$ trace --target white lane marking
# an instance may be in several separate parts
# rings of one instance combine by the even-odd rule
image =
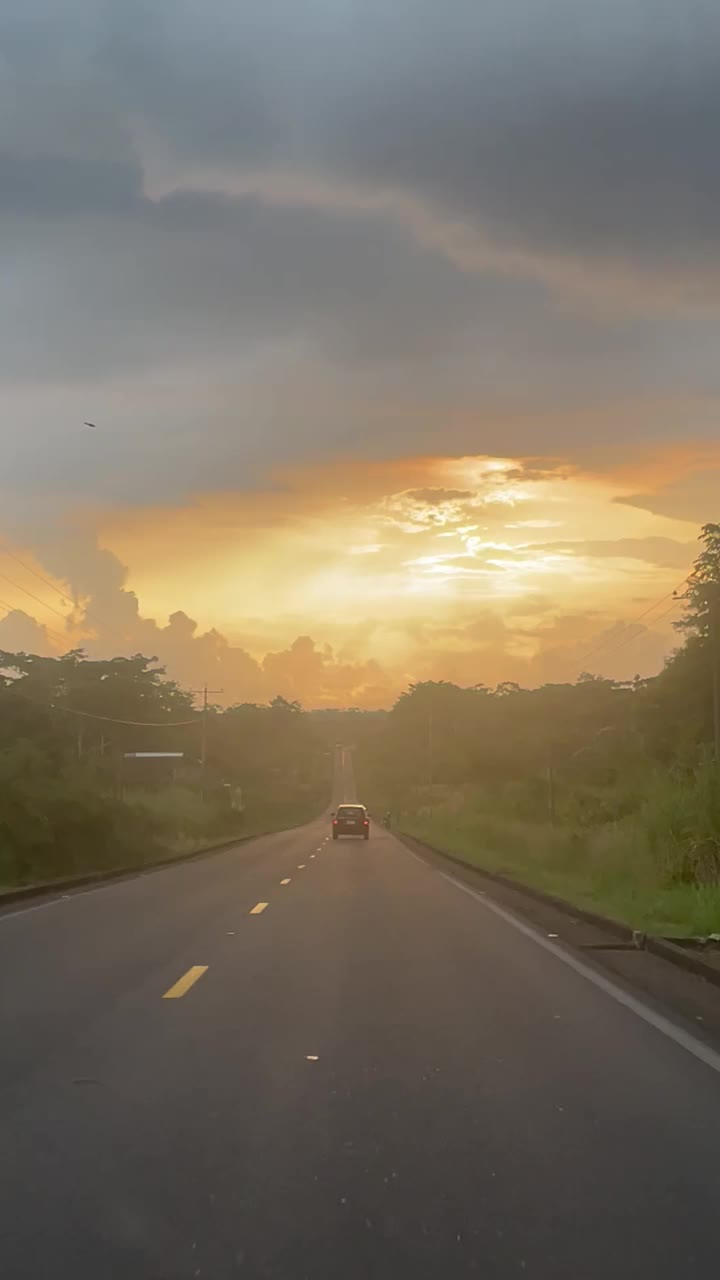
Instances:
[[[15,918],[53,907],[65,902],[70,902],[99,893],[108,892],[123,885],[138,882],[150,876],[167,871],[181,871],[197,865],[192,858],[185,861],[172,862],[173,860],[143,870],[131,871],[115,879],[88,887],[79,886],[70,893],[59,894],[48,901],[10,911],[4,911],[0,900],[0,924],[3,920]],[[281,832],[271,832],[260,836],[252,837],[248,844],[264,840],[275,835],[293,834]],[[232,852],[235,846],[219,850],[218,855]]]
[[[306,868],[306,864],[298,864],[298,868],[296,869],[304,869]]]
[[[5,920],[33,913],[95,894],[109,891],[128,880],[138,879],[142,877],[132,875],[121,880],[105,883],[87,888],[79,888],[74,892],[55,897],[48,901],[10,911],[0,911],[0,923]]]
[[[57,905],[65,899],[58,898],[51,901],[29,907],[17,909],[13,911],[3,912],[0,916],[0,922],[20,916],[43,910]]]
[[[487,897],[481,894],[444,872],[439,872],[443,879],[475,900],[482,906],[541,947],[638,1017],[720,1075],[720,1053],[695,1038],[661,1014],[646,1006],[642,1002],[562,948]]]
[[[427,869],[432,871],[433,869],[427,861],[407,846],[400,842],[395,843],[399,843],[406,853]]]

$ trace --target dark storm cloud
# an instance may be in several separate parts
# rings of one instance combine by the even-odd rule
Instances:
[[[26,155],[6,151],[0,151],[0,218],[3,214],[38,217],[45,221],[76,215],[101,214],[120,215],[136,208],[142,196],[142,170],[139,163],[87,160],[82,157],[58,156],[52,154]]]
[[[62,59],[54,59],[42,34],[45,23],[58,23],[52,0],[35,0],[0,28],[8,64],[32,81],[40,70],[46,82],[39,108],[72,85],[74,97],[153,133],[188,163],[235,163],[243,168],[291,167],[410,190],[479,221],[501,237],[562,250],[672,251],[683,258],[716,241],[720,164],[714,137],[720,105],[720,10],[714,0],[606,0],[600,7],[571,0],[453,0],[443,7],[430,0],[375,0],[346,4],[330,1],[207,0],[202,6],[170,0],[70,3],[61,35]]]
[[[251,485],[270,460],[300,461],[347,448],[369,456],[447,448],[473,453],[538,448],[522,426],[512,438],[503,422],[453,412],[475,404],[525,408],[549,397],[555,405],[605,393],[609,364],[615,393],[633,386],[640,366],[647,386],[677,387],[678,366],[655,362],[654,349],[665,333],[661,325],[620,317],[607,326],[543,295],[538,286],[460,273],[443,258],[417,252],[396,227],[366,215],[262,205],[258,200],[180,191],[156,201],[140,196],[113,214],[84,209],[72,217],[5,219],[6,240],[16,247],[3,286],[6,303],[0,323],[0,374],[21,406],[5,418],[14,489],[85,491],[118,501],[146,501],[194,490]],[[86,418],[100,425],[92,440],[76,430]],[[573,422],[563,429],[573,443]]]
[[[3,457],[11,462],[13,488],[139,501],[197,488],[247,484],[278,453],[289,461],[347,449],[370,456],[396,451],[559,451],[574,443],[574,426],[506,429],[502,413],[582,405],[613,395],[713,394],[720,388],[706,314],[689,309],[666,315],[594,308],[538,276],[493,260],[493,246],[512,244],[528,255],[581,256],[590,278],[607,257],[682,276],[705,254],[702,279],[714,273],[718,169],[713,133],[720,103],[720,13],[714,1],[614,0],[592,7],[573,0],[412,0],[243,0],[104,0],[27,0],[17,11],[0,13],[0,229],[2,258],[0,368],[8,403]],[[355,192],[394,192],[433,215],[434,248],[399,214],[352,197]],[[291,174],[308,188],[306,199],[232,193],[246,174]],[[491,248],[479,266],[440,248],[458,218],[488,240]],[[76,441],[71,425],[89,418],[105,433],[98,442]],[[627,419],[606,430],[625,438]]]
[[[213,0],[201,8],[174,4],[112,6],[113,20],[98,54],[122,102],[136,110],[188,160],[237,162],[244,167],[292,165],[409,190],[479,221],[500,237],[561,250],[669,251],[683,258],[716,243],[720,172],[714,133],[720,107],[720,10],[714,0],[606,0],[601,7],[570,0],[456,0],[441,6],[430,0],[378,0],[357,4],[252,1],[237,7]]]

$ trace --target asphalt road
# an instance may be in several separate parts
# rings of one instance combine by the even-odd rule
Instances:
[[[318,1280],[535,1276],[550,1280],[675,1280],[715,1273],[719,1256],[720,1078],[718,1072],[552,952],[412,854],[381,828],[367,842],[330,842],[328,818],[297,831],[263,838],[211,858],[0,916],[0,1273],[4,1280],[170,1280],[260,1277]],[[341,798],[354,798],[349,765],[340,779]]]

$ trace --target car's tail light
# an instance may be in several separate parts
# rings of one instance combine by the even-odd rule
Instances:
[[[363,825],[367,827],[369,826],[369,820],[367,819],[365,819]]]
[[[337,826],[337,819],[333,819],[333,826]]]

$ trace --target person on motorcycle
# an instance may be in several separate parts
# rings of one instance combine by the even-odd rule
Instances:
[[[391,815],[390,811],[386,811],[383,818],[383,822],[385,827],[389,829],[391,825]]]

